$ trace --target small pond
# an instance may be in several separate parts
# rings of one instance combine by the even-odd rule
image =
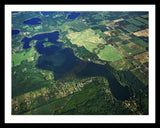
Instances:
[[[20,31],[18,30],[12,30],[12,35],[16,35],[20,33]]]

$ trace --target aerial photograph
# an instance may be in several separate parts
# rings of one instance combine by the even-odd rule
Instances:
[[[11,91],[11,114],[14,115],[149,115],[149,30],[149,11],[11,11],[12,22],[11,26],[12,34],[11,77],[12,80]]]

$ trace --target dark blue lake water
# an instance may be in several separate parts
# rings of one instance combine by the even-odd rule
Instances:
[[[38,40],[35,46],[36,49],[41,55],[38,59],[36,67],[42,69],[52,71],[54,72],[54,78],[55,80],[59,80],[63,79],[64,76],[65,78],[65,74],[70,72],[74,73],[77,77],[83,78],[95,76],[102,76],[108,79],[109,85],[113,96],[120,100],[124,100],[128,98],[129,98],[129,92],[128,87],[125,87],[121,86],[112,73],[103,65],[98,64],[91,62],[85,62],[82,60],[81,60],[75,56],[73,50],[70,48],[66,48],[62,49],[63,42],[59,42],[57,41],[59,37],[59,33],[57,30],[56,32],[40,34],[38,34],[30,38],[25,37],[22,41],[24,44],[23,48],[26,49],[30,47],[29,44],[31,40]],[[48,38],[48,41],[54,44],[48,47],[44,47],[43,45],[46,41],[43,39]],[[78,71],[72,69],[80,64],[81,62],[82,66],[84,64],[86,64],[86,66],[82,68],[77,72]]]
[[[62,11],[66,14],[70,12],[68,11]]]
[[[47,41],[43,40],[46,38],[48,38],[48,41],[54,44],[60,45],[64,44],[61,42],[57,42],[57,41],[59,37],[59,32],[57,31],[55,32],[50,33],[38,34],[36,35],[31,38],[25,37],[23,38],[21,42],[24,42],[23,48],[26,49],[30,48],[31,46],[29,44],[31,40],[38,40],[35,47],[36,47],[38,52],[41,54],[49,54],[50,50],[52,50],[53,47],[54,47],[56,46],[51,46],[46,48],[43,47],[43,43]]]
[[[32,18],[30,19],[26,20],[22,23],[26,24],[33,25],[41,24],[41,19],[39,18]]]
[[[18,11],[12,11],[12,13],[18,13]]]
[[[41,11],[41,14],[45,15],[44,16],[52,14],[57,13],[57,11]],[[66,14],[70,12],[67,11],[61,11]]]
[[[18,30],[12,30],[12,35],[15,35],[20,33],[20,31]]]
[[[53,14],[54,13],[58,13],[55,11],[41,11],[41,14],[46,15]]]
[[[73,19],[77,18],[80,14],[81,13],[76,12],[72,12],[72,13],[68,15],[67,19]]]

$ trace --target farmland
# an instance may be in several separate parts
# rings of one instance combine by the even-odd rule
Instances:
[[[100,59],[101,58],[103,60],[112,61],[113,62],[117,60],[124,58],[123,57],[113,46],[109,45],[107,45],[103,50],[102,49],[98,55]]]
[[[148,43],[147,43],[141,39],[137,37],[133,37],[133,38],[129,40],[143,47],[148,47]]]
[[[136,25],[137,26],[142,26],[143,24],[143,23],[137,20],[133,19],[128,19],[127,21],[132,24]]]
[[[67,35],[67,36],[71,41],[72,43],[77,45],[79,46],[83,46],[88,50],[91,52],[92,52],[93,48],[96,48],[99,43],[105,44],[105,41],[103,39],[99,38],[99,37],[98,33],[97,36],[94,31],[91,29],[86,29],[86,30],[79,32],[72,33]]]
[[[133,65],[126,59],[121,59],[110,63],[110,65],[116,69],[117,70],[129,70]]]
[[[139,37],[140,36],[148,37],[149,30],[147,29],[143,30],[141,30],[134,33],[133,34]]]
[[[100,44],[105,44],[105,41],[101,38],[100,37],[97,33],[95,36],[95,32],[91,29],[87,29],[89,30],[85,30],[81,32],[78,32],[72,33],[66,36],[71,40],[72,43],[77,45],[80,46],[84,46],[88,51],[92,53],[94,48],[97,48],[97,45]],[[113,46],[109,45],[107,45],[103,50],[102,49],[98,55],[99,58],[103,60],[110,61],[115,61],[122,58],[122,56]]]

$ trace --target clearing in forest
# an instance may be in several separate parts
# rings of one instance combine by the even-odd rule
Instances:
[[[95,31],[91,29],[88,29],[84,30],[80,32],[76,32],[68,34],[67,37],[68,38],[70,39],[71,43],[76,44],[78,46],[83,46],[89,51],[93,53],[93,49],[95,48],[99,49],[97,47],[97,45],[101,44],[105,44],[106,42],[101,38],[100,37],[98,34],[95,34]],[[121,54],[112,46],[111,45],[107,45],[103,50],[100,50],[99,54],[97,54],[100,59],[108,61],[115,61],[123,58]]]

